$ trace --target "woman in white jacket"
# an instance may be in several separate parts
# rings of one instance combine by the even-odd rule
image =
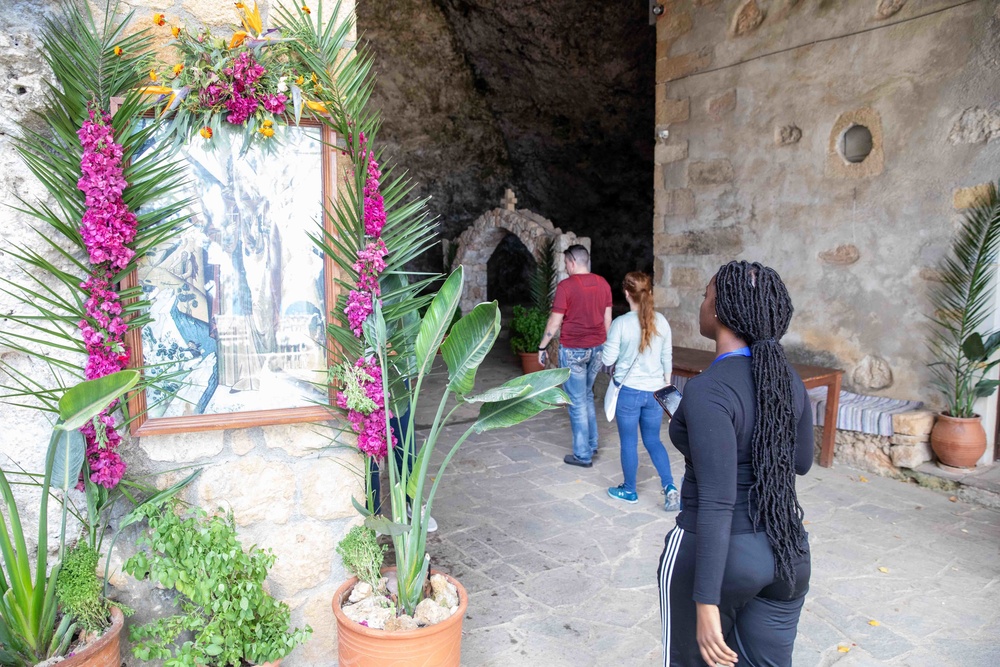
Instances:
[[[630,312],[613,320],[603,349],[602,360],[606,366],[615,365],[613,380],[620,387],[615,416],[621,444],[621,462],[625,483],[608,489],[609,496],[631,503],[637,503],[636,480],[638,464],[637,446],[639,433],[657,471],[666,497],[664,508],[668,511],[677,511],[680,505],[680,495],[673,481],[668,454],[660,438],[663,410],[654,398],[653,392],[670,383],[672,370],[672,348],[670,327],[665,317],[653,309],[652,285],[650,277],[643,272],[629,272],[622,283]]]

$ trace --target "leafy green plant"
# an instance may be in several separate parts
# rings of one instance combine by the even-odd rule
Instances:
[[[352,528],[348,533],[338,544],[336,548],[337,553],[341,556],[345,566],[348,570],[357,576],[359,580],[367,583],[376,589],[381,576],[381,568],[387,546],[378,544],[376,532],[367,526],[360,525]]]
[[[536,353],[544,334],[545,328],[549,315],[547,310],[543,310],[533,307],[527,308],[516,304],[513,309],[513,316],[510,327],[510,343],[512,351],[516,354],[525,353]]]
[[[391,536],[396,557],[399,604],[410,615],[422,598],[430,560],[426,549],[427,525],[434,499],[448,465],[462,444],[473,434],[515,425],[541,412],[570,402],[560,386],[568,377],[569,369],[554,369],[516,378],[500,386],[473,394],[477,370],[495,343],[500,329],[500,312],[496,302],[480,303],[448,329],[462,295],[463,271],[461,266],[446,279],[421,320],[414,339],[404,348],[409,354],[386,355],[386,324],[379,304],[364,325],[365,339],[370,345],[369,352],[377,356],[384,377],[395,375],[405,377],[407,382],[388,383],[384,390],[386,403],[395,414],[405,414],[405,406],[410,406],[409,421],[397,446],[403,448],[404,460],[414,460],[412,470],[397,467],[393,456],[387,457],[389,464],[391,518],[370,515],[360,504],[355,506],[367,516],[365,524],[377,531]],[[412,459],[417,449],[415,417],[419,401],[439,347],[448,371],[448,382],[437,399],[438,407],[429,429],[420,433],[423,440],[419,453]],[[433,482],[425,498],[430,462],[441,435],[459,406],[466,403],[481,403],[478,417],[450,447],[432,478]],[[408,497],[412,499],[412,515],[406,511]]]
[[[282,658],[311,635],[311,629],[290,629],[290,608],[268,595],[263,585],[275,557],[269,550],[244,549],[238,538],[232,514],[210,516],[200,509],[194,509],[186,516],[180,516],[178,502],[163,505],[147,504],[141,510],[149,525],[148,533],[138,540],[144,549],[125,562],[124,571],[140,579],[148,577],[181,594],[180,613],[131,628],[134,655],[141,660],[165,660],[166,667],[239,667],[245,663],[258,664]],[[191,632],[191,639],[182,640],[183,632]]]
[[[932,288],[931,297],[934,313],[931,318],[930,349],[937,360],[929,365],[934,377],[934,383],[944,396],[948,414],[953,417],[966,418],[974,416],[975,400],[992,395],[1000,382],[985,377],[1000,361],[996,354],[1000,348],[1000,331],[984,334],[979,331],[994,311],[994,284],[1000,239],[1000,199],[997,186],[991,184],[985,199],[964,213],[962,224],[949,255],[943,260],[940,271],[940,282]]]
[[[3,567],[0,571],[0,664],[21,667],[35,664],[66,651],[76,627],[72,614],[65,613],[57,620],[56,588],[66,544],[67,503],[63,503],[59,541],[58,560],[49,573],[47,501],[51,492],[58,490],[64,495],[77,484],[85,459],[84,439],[78,429],[96,416],[138,382],[138,371],[127,370],[77,384],[62,395],[57,404],[59,418],[54,426],[47,452],[37,526],[37,547],[34,578],[31,573],[31,554],[27,547],[17,506],[6,474],[0,469],[0,493],[8,509],[10,529],[0,513],[0,552],[3,558]]]

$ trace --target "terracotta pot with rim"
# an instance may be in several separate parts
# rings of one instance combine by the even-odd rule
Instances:
[[[957,418],[944,413],[939,414],[932,430],[930,440],[932,449],[937,457],[939,465],[956,468],[974,468],[986,449],[987,444],[985,431],[982,425],[981,416],[977,415],[967,418]]]
[[[349,619],[342,610],[342,604],[358,581],[357,577],[352,577],[338,588],[333,598],[332,604],[337,623],[338,637],[338,659],[340,667],[403,667],[413,665],[433,665],[437,667],[460,667],[460,656],[463,620],[468,604],[467,592],[457,580],[446,574],[432,570],[430,574],[442,574],[456,587],[459,597],[459,607],[450,617],[441,623],[410,631],[390,632],[368,628]],[[383,569],[384,573],[395,572],[395,567]]]
[[[533,353],[527,352],[529,353],[519,353],[523,373],[527,374],[543,370],[544,366],[538,362],[538,352]]]
[[[121,658],[120,637],[124,624],[124,617],[121,611],[116,607],[111,607],[112,625],[99,637],[71,656],[58,663],[60,667],[120,667],[122,662]]]

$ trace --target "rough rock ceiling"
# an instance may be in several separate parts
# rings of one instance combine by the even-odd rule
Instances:
[[[417,192],[433,196],[431,209],[441,217],[443,237],[454,238],[484,210],[497,206],[504,186],[514,187],[521,205],[548,217],[564,229],[594,239],[594,269],[617,283],[628,269],[652,269],[652,200],[655,33],[648,24],[645,3],[630,1],[575,2],[568,0],[399,0],[390,3],[363,0],[357,5],[361,30],[376,54],[379,78],[375,101],[383,106],[385,122],[381,138],[420,184]]]

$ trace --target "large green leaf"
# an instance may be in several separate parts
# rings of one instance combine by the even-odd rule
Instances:
[[[65,430],[79,429],[137,383],[139,379],[139,372],[135,370],[124,370],[96,379],[82,382],[68,389],[59,402],[60,423],[56,427]]]
[[[65,492],[77,484],[81,470],[83,466],[86,452],[85,436],[77,429],[69,431],[63,431],[58,434],[51,475],[51,485]]]
[[[516,398],[486,403],[481,406],[479,417],[472,427],[475,432],[480,433],[489,430],[508,427],[518,424],[545,410],[571,403],[569,398],[559,386],[569,378],[569,369],[552,369],[538,372],[516,378],[504,384],[501,388],[531,386],[530,391]]]
[[[418,375],[422,375],[429,371],[435,355],[446,333],[461,299],[463,282],[463,268],[461,266],[449,276],[433,299],[421,322],[414,346]]]
[[[464,395],[473,390],[477,370],[494,344],[500,331],[500,311],[495,301],[488,303],[480,303],[470,312],[453,325],[446,340],[441,344],[441,352],[449,371],[449,389],[460,395]]]
[[[385,517],[373,515],[365,518],[364,525],[374,530],[378,533],[393,536],[403,535],[411,531],[410,525],[404,524],[396,523]]]

